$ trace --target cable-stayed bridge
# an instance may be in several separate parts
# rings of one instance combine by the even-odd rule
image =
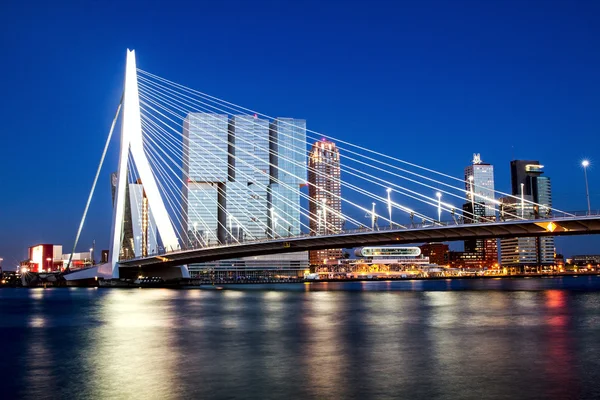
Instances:
[[[578,215],[553,208],[551,202],[535,202],[521,190],[520,196],[504,193],[468,179],[463,179],[307,129],[305,121],[289,118],[275,118],[198,91],[137,68],[134,51],[128,51],[124,92],[109,134],[75,242],[76,246],[117,120],[121,113],[121,132],[118,170],[113,179],[113,211],[109,262],[91,270],[71,274],[71,279],[87,278],[90,274],[118,278],[120,268],[153,268],[166,276],[188,276],[186,264],[242,257],[364,245],[495,238],[530,237],[600,233],[600,215]],[[334,141],[339,152],[330,157],[338,162],[320,170],[306,161],[322,157]],[[308,143],[321,142],[321,152],[311,152]],[[327,183],[317,186],[315,178]],[[465,200],[472,207],[463,207]]]

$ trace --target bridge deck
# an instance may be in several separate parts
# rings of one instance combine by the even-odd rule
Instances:
[[[295,237],[242,243],[176,251],[163,254],[121,261],[121,267],[133,267],[158,265],[171,266],[243,257],[334,248],[347,248],[370,245],[403,244],[427,242],[457,241],[471,239],[580,235],[600,233],[600,216],[594,215],[523,221],[511,221],[491,223],[482,223],[395,229],[375,231],[358,231],[329,235]]]

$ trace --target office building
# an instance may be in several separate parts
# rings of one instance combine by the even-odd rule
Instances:
[[[422,255],[428,257],[431,263],[439,265],[449,265],[449,245],[442,243],[427,243],[420,246],[419,247],[421,250]]]
[[[335,144],[324,139],[313,144],[309,154],[308,169],[310,228],[311,234],[318,235],[334,234],[341,231],[343,227],[343,222],[341,210],[340,154]],[[342,248],[334,249],[315,250],[309,252],[309,260],[311,265],[320,265],[332,260],[336,260],[342,258]]]
[[[224,202],[225,183],[228,179],[228,116],[223,114],[203,113],[189,113],[183,122],[183,189],[183,233],[182,237],[187,241],[187,245],[192,247],[213,245],[217,243],[222,243],[226,241]]]
[[[139,180],[135,183],[129,183],[127,188],[130,202],[130,213],[132,228],[133,249],[136,257],[154,254],[159,252],[157,230],[155,221],[149,206],[147,197],[143,188],[143,183]]]
[[[271,227],[270,236],[275,238],[296,235],[300,235],[300,197],[299,188],[306,184],[307,173],[306,168],[306,120],[287,118],[277,118],[270,125],[270,182],[268,196],[270,223]]]
[[[480,154],[474,154],[472,164],[467,166],[464,171],[465,177],[465,189],[468,202],[473,203],[479,203],[483,205],[483,215],[489,219],[494,220],[496,212],[496,207],[494,181],[494,170],[493,165],[482,162]]]
[[[480,154],[474,154],[472,164],[467,166],[464,171],[465,179],[465,189],[467,202],[463,204],[463,217],[465,223],[473,223],[494,222],[496,219],[496,206],[494,182],[494,170],[493,165],[483,162],[481,158]],[[483,267],[494,267],[498,260],[498,239],[471,239],[464,241],[464,259],[466,264],[476,264]]]
[[[507,196],[500,200],[500,216],[501,220],[528,219],[535,219],[549,217],[551,213],[552,202],[550,177],[543,176],[543,166],[536,160],[512,160],[511,165],[511,173],[512,197]],[[554,264],[554,237],[519,237],[515,238],[501,239],[501,262],[503,266],[514,267],[538,267]]]
[[[271,123],[253,116],[242,115],[230,117],[223,114],[189,113],[184,122],[184,196],[183,203],[185,220],[184,233],[188,238],[188,247],[208,246],[218,243],[227,244],[300,234],[300,202],[298,187],[305,182],[306,173],[305,140],[305,120],[277,119]],[[307,251],[279,256],[252,257],[189,265],[191,277],[201,277],[209,273],[223,277],[229,277],[274,270],[287,274],[301,275],[309,264]]]

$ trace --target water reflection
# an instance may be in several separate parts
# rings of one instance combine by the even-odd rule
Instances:
[[[0,373],[17,377],[5,386],[6,398],[43,398],[59,393],[61,397],[100,398],[456,398],[594,398],[600,389],[594,372],[597,364],[597,326],[592,322],[599,320],[600,293],[576,293],[555,289],[528,292],[444,291],[411,292],[390,290],[396,282],[384,283],[385,292],[373,291],[373,285],[353,285],[351,290],[305,290],[305,284],[289,291],[265,290],[234,291],[107,290],[41,290],[0,293],[0,327],[4,337],[11,337],[12,348],[7,349],[8,364],[0,363]]]

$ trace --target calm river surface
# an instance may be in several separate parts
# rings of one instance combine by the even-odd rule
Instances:
[[[198,399],[372,399],[600,399],[600,277],[568,277],[519,279],[385,282],[363,282],[233,286],[224,290],[114,289],[0,289],[0,398],[161,399],[193,398]]]

